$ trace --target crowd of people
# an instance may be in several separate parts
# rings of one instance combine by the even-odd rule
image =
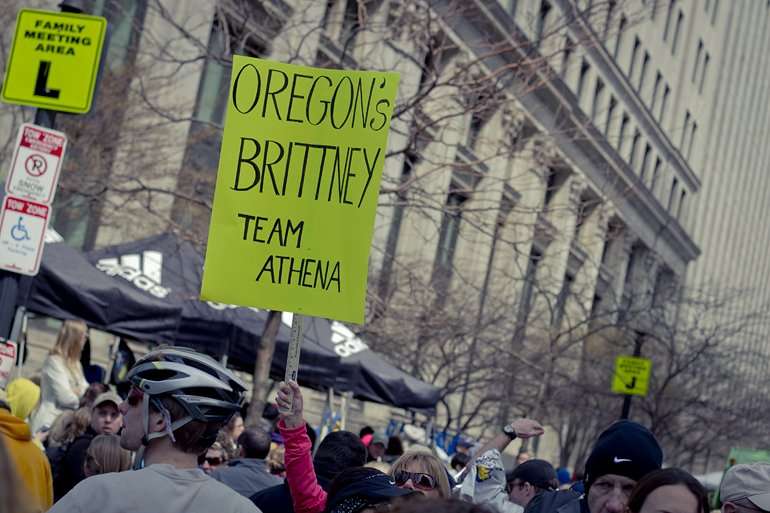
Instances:
[[[428,446],[405,446],[401,439],[367,427],[358,433],[334,430],[320,440],[305,418],[302,390],[293,382],[279,384],[275,405],[267,406],[258,425],[245,426],[242,415],[246,388],[234,374],[210,357],[180,347],[158,347],[137,361],[125,377],[130,385],[124,398],[102,383],[87,384],[79,360],[86,334],[85,323],[66,320],[43,367],[39,386],[24,377],[11,381],[0,397],[0,513],[54,512],[103,513],[185,512],[344,513],[368,512],[605,513],[708,513],[711,507],[704,487],[684,469],[664,468],[665,455],[650,429],[628,420],[612,423],[597,439],[579,476],[521,452],[514,468],[507,472],[501,455],[515,438],[526,441],[542,435],[545,430],[537,421],[524,418],[514,420],[483,445],[461,441],[449,462]],[[719,490],[722,513],[770,513],[770,463],[738,464],[726,471]]]

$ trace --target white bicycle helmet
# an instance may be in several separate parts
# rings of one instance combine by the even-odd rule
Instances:
[[[230,371],[210,357],[182,347],[167,347],[151,351],[138,361],[127,375],[127,380],[143,392],[144,445],[153,439],[168,435],[174,441],[173,432],[188,423],[195,420],[222,426],[242,407],[246,388],[243,382]],[[149,410],[150,404],[163,415],[166,421],[166,432],[149,433]],[[163,396],[172,398],[185,409],[188,415],[171,423],[170,414],[160,400]],[[216,437],[216,431],[212,430],[212,436]]]

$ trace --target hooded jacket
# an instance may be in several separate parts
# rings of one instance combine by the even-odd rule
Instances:
[[[13,415],[8,409],[0,408],[0,437],[8,450],[22,480],[25,484],[31,496],[35,498],[43,511],[50,508],[53,502],[53,486],[50,466],[44,454],[33,442],[29,426],[24,421]]]
[[[10,382],[7,387],[7,396],[6,401],[10,407],[11,413],[15,416],[23,420],[27,420],[30,415],[38,404],[41,394],[40,387],[28,379],[24,378],[17,378]]]

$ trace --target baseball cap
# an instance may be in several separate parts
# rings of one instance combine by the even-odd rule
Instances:
[[[720,495],[722,502],[735,501],[746,499],[762,510],[770,511],[770,463],[754,463],[752,464],[739,464],[732,467],[726,472],[720,487]]]
[[[600,476],[611,474],[623,476],[636,481],[653,471],[661,468],[663,458],[662,449],[653,434],[645,427],[633,421],[623,420],[614,423],[600,435],[586,463],[585,472],[586,491]]]
[[[539,459],[531,459],[519,465],[506,475],[506,481],[510,483],[513,480],[518,479],[523,482],[527,482],[536,487],[545,490],[554,490],[558,488],[558,481],[556,472],[554,468],[549,462]]]
[[[123,401],[115,392],[108,391],[103,393],[96,397],[92,407],[92,410],[104,403],[109,402],[113,402],[117,408]]]

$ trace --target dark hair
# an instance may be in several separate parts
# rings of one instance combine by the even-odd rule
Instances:
[[[359,433],[359,438],[363,438],[365,436],[370,434],[374,434],[374,429],[370,426],[367,425],[362,428]]]
[[[698,508],[697,513],[709,513],[710,509],[706,490],[692,475],[685,471],[677,468],[668,468],[651,472],[640,480],[632,492],[628,502],[628,508],[631,513],[639,513],[648,496],[655,490],[663,486],[680,485],[684,486],[695,496],[698,503]]]
[[[109,391],[109,386],[103,383],[91,383],[86,390],[83,395],[80,399],[79,403],[79,407],[92,407],[94,402],[98,396]]]
[[[314,458],[314,469],[319,476],[329,480],[333,479],[344,470],[353,467],[362,467],[366,462],[367,451],[365,446],[355,434],[347,431],[337,431],[328,434],[319,445]]]
[[[401,439],[397,436],[389,436],[388,442],[385,454],[393,456],[401,456],[404,452],[403,445]]]
[[[450,463],[450,467],[454,469],[460,468],[464,468],[467,464],[469,460],[469,456],[464,453],[455,453],[452,458]]]
[[[416,495],[394,501],[388,513],[491,513],[491,510],[484,506],[456,499],[438,498],[429,498],[416,494]]]
[[[266,403],[263,409],[262,417],[272,422],[278,421],[279,413],[278,409],[273,403]]]
[[[382,474],[382,472],[373,468],[360,466],[358,467],[348,468],[339,473],[333,480],[328,491],[328,495],[327,504],[331,504],[334,497],[343,490],[349,486],[376,475]]]
[[[238,445],[242,448],[245,458],[260,459],[266,459],[270,451],[271,439],[270,435],[262,430],[248,428],[243,431],[237,440]]]
[[[311,452],[314,450],[317,437],[317,435],[315,429],[308,423],[306,423],[306,431],[311,443]]]

